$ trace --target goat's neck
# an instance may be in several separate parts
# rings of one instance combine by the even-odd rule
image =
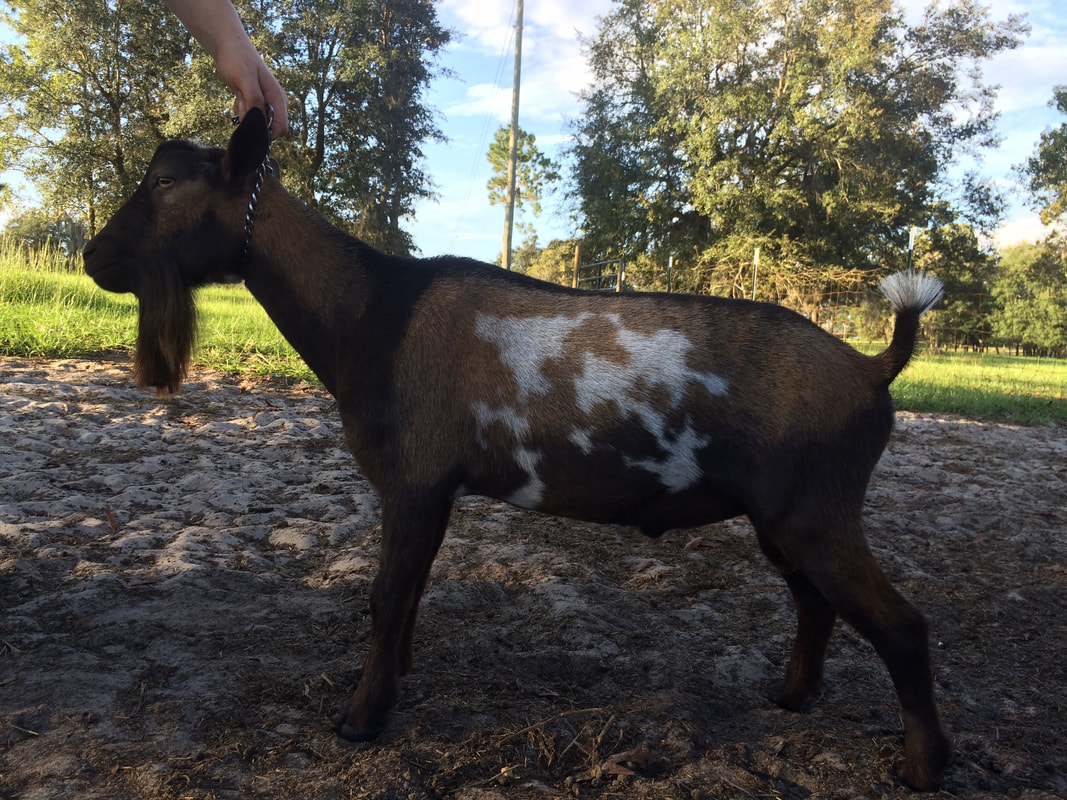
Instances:
[[[367,278],[364,266],[355,249],[359,243],[330,226],[275,184],[267,184],[246,259],[244,274],[246,285],[282,333],[332,394],[336,394],[340,342],[345,340],[344,332],[357,322],[365,307]]]

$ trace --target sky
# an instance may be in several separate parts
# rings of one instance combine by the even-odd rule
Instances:
[[[458,254],[490,261],[500,257],[505,207],[490,205],[486,186],[491,174],[486,155],[496,129],[510,122],[514,43],[514,4],[503,0],[441,0],[438,9],[439,21],[456,35],[439,62],[456,77],[439,77],[432,84],[426,101],[439,112],[438,122],[449,142],[425,147],[425,170],[436,185],[437,199],[420,202],[406,225],[422,255]],[[1011,171],[1033,154],[1041,132],[1064,123],[1064,117],[1048,105],[1055,85],[1067,84],[1067,13],[1060,0],[1011,0],[994,3],[991,19],[1002,22],[1010,14],[1025,14],[1032,31],[1021,46],[984,63],[984,82],[1000,86],[997,105],[1001,146],[985,153],[981,164],[966,164],[1006,189],[1009,205],[1005,223],[995,237],[998,245],[1039,239],[1043,232],[1036,213],[1028,209]],[[578,93],[589,85],[592,76],[584,57],[579,37],[592,38],[597,32],[599,16],[609,13],[612,0],[525,0],[521,67],[519,127],[535,135],[538,146],[548,157],[557,158],[568,137],[568,121],[580,115]],[[574,233],[566,197],[559,193],[544,201],[542,214],[533,220],[541,245]],[[917,21],[926,2],[906,0],[904,7]]]

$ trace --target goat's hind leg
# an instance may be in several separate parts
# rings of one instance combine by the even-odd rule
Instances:
[[[827,647],[837,616],[833,607],[804,574],[794,567],[771,541],[766,529],[757,528],[757,535],[760,546],[767,558],[783,577],[791,592],[797,615],[798,625],[791,656],[782,681],[770,692],[770,699],[785,710],[805,711],[821,692],[823,682],[823,669]]]
[[[346,739],[361,741],[374,739],[383,727],[386,715],[400,697],[400,677],[410,671],[413,662],[412,641],[419,600],[426,585],[434,558],[443,538],[451,510],[451,499],[436,501],[425,500],[413,503],[389,502],[382,500],[382,539],[379,571],[372,584],[370,601],[371,619],[371,639],[359,686],[349,700],[339,726],[339,734]]]
[[[448,507],[436,533],[433,548],[434,555],[426,562],[425,567],[416,585],[415,598],[401,632],[399,647],[399,675],[404,676],[410,673],[414,665],[414,658],[413,641],[420,600],[428,583],[434,558],[442,542],[450,516],[451,502]]]
[[[796,598],[798,585],[807,593],[806,582],[847,622],[869,641],[886,664],[900,701],[904,722],[904,760],[899,772],[904,781],[919,790],[932,790],[940,787],[952,748],[941,728],[934,698],[932,672],[930,663],[927,624],[922,614],[898,593],[879,568],[865,541],[860,525],[856,523],[842,523],[838,530],[828,530],[822,536],[802,537],[794,541],[788,556],[804,579],[787,578]]]
[[[827,647],[835,624],[836,614],[833,608],[802,573],[795,571],[782,574],[792,593],[798,618],[798,628],[791,655],[783,681],[771,695],[771,699],[780,706],[790,711],[805,711],[820,693],[823,685],[823,670]]]

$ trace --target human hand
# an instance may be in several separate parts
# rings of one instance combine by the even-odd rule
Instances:
[[[280,84],[251,43],[246,40],[234,42],[222,47],[216,58],[216,65],[220,75],[235,93],[234,112],[241,119],[251,107],[258,107],[265,110],[268,105],[273,106],[274,120],[271,137],[276,139],[285,135],[288,129],[287,120],[287,98]]]
[[[268,104],[274,109],[273,138],[284,136],[287,131],[287,98],[280,84],[266,65],[251,41],[236,10],[229,0],[164,0],[213,58],[220,75],[235,93],[234,111],[240,119],[252,107],[257,106],[265,110]]]

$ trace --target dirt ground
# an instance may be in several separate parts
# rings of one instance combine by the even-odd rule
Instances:
[[[422,605],[413,675],[381,741],[359,746],[336,739],[331,725],[356,681],[368,634],[367,600],[380,533],[376,498],[343,448],[331,399],[316,387],[194,373],[182,396],[164,403],[132,388],[125,357],[101,361],[0,359],[0,798],[345,798],[495,800],[502,798],[901,798],[913,795],[893,777],[902,742],[898,704],[882,663],[852,630],[840,626],[832,639],[824,696],[807,715],[780,711],[765,698],[788,656],[795,622],[786,588],[760,556],[747,521],[737,521],[648,540],[632,531],[552,519],[476,498],[459,504]],[[1067,797],[1067,432],[900,413],[898,429],[873,478],[866,518],[871,544],[891,579],[929,615],[938,700],[957,753],[941,797]]]

